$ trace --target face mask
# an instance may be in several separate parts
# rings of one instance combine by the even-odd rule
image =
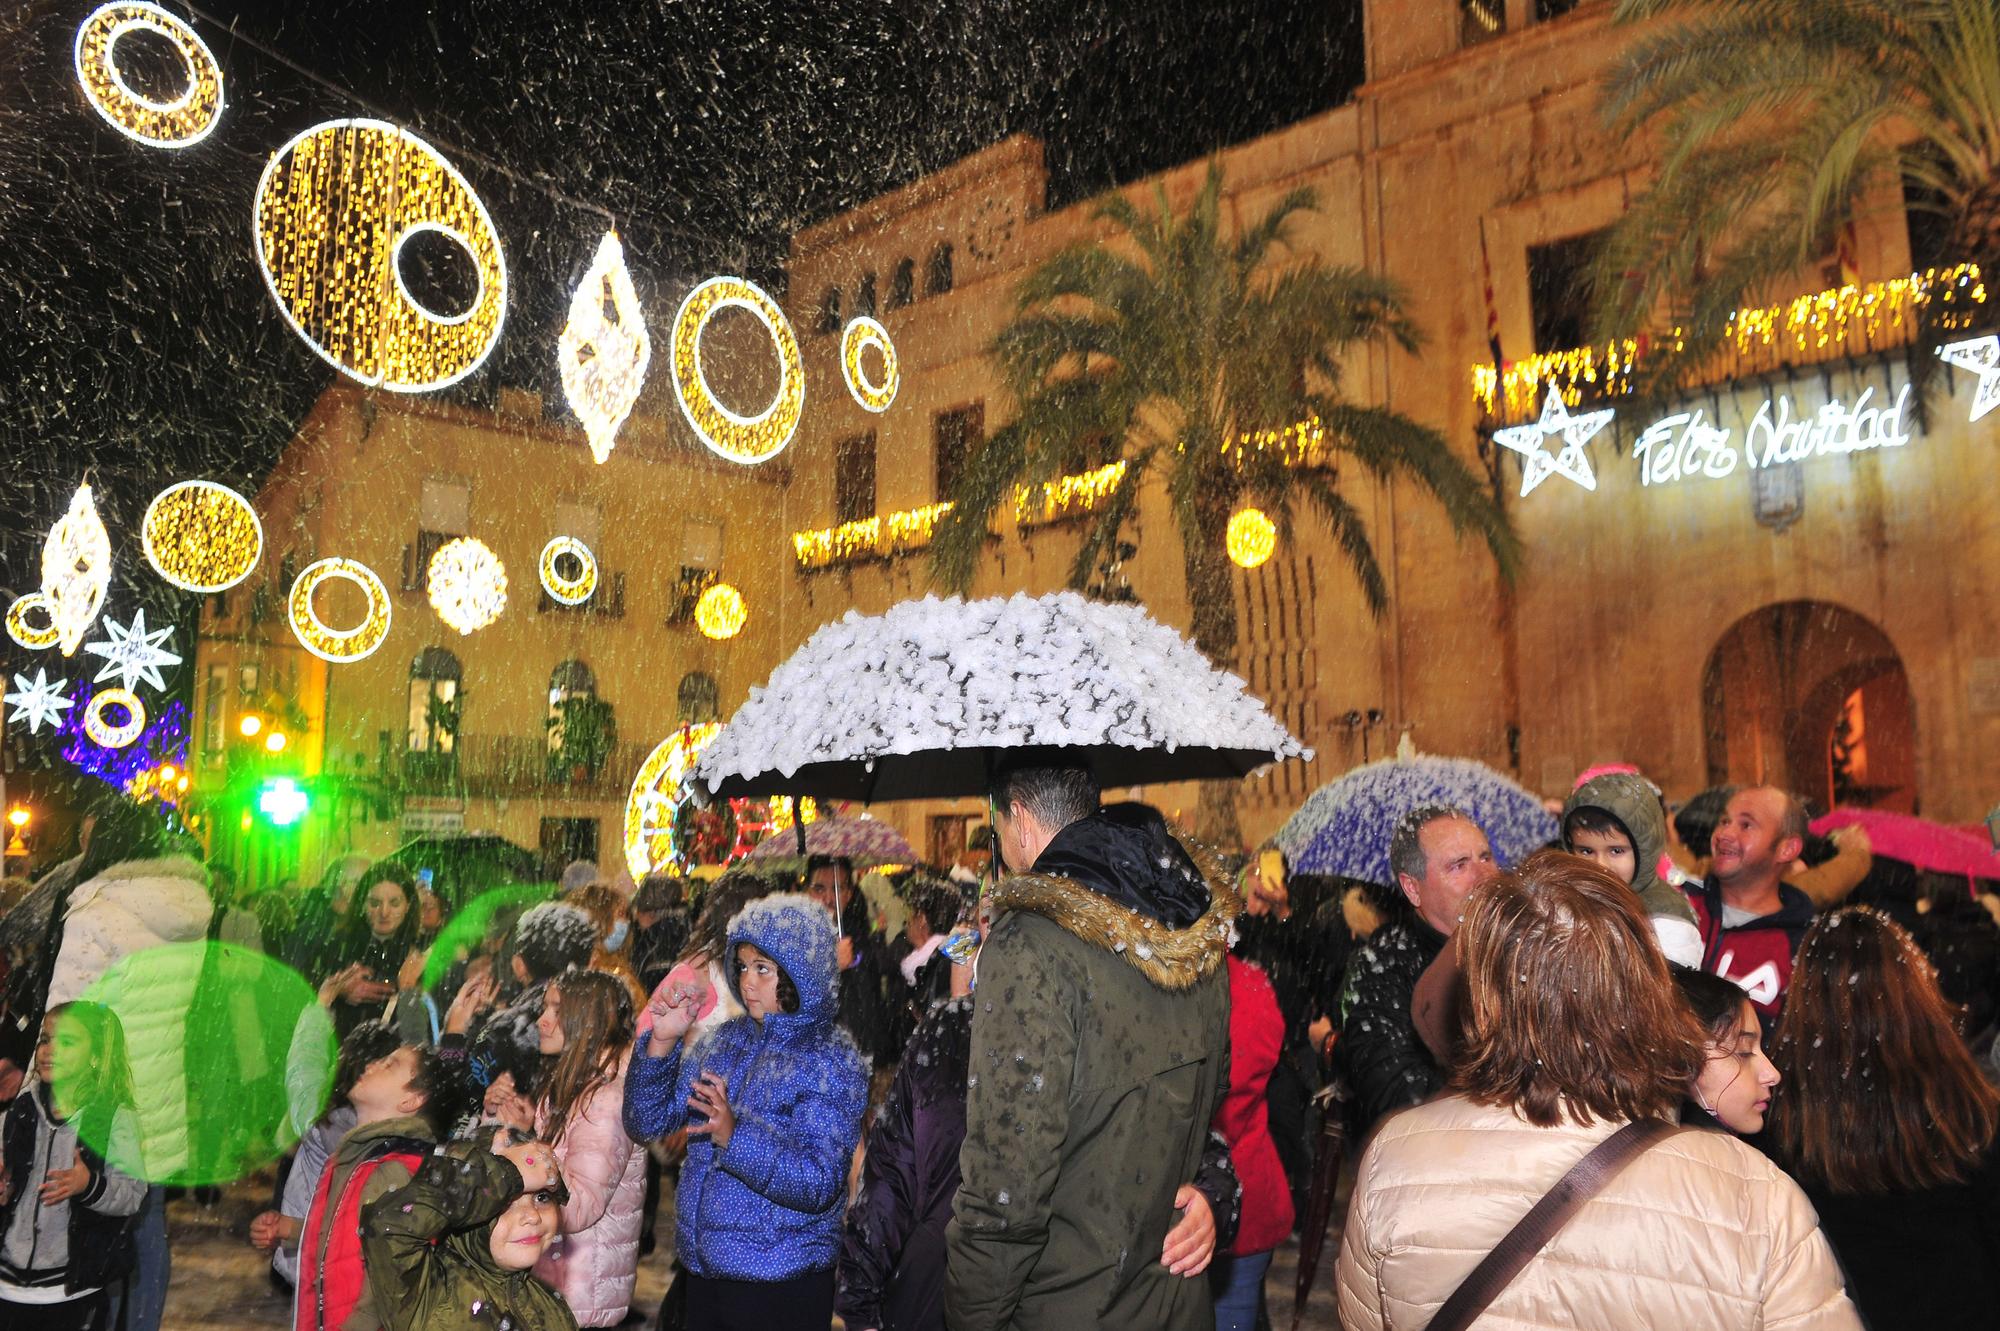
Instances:
[[[614,925],[605,939],[604,947],[609,951],[616,951],[624,944],[629,932],[629,921],[619,920]]]

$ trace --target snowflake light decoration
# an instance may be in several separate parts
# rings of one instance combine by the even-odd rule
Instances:
[[[142,0],[119,0],[99,6],[79,25],[74,48],[75,71],[87,99],[104,120],[129,138],[157,147],[186,148],[204,140],[219,122],[224,104],[222,71],[211,50],[185,21],[156,5]],[[116,48],[124,37],[141,31],[163,38],[181,59],[187,83],[178,94],[161,102],[132,88],[117,65]]]
[[[866,410],[876,413],[884,412],[892,405],[900,385],[898,361],[894,345],[885,327],[873,318],[861,315],[851,320],[843,331],[841,353],[843,376],[852,396]],[[864,369],[863,354],[870,346],[879,351],[884,366],[880,382],[871,382]]]
[[[94,679],[99,682],[118,675],[122,687],[128,690],[142,680],[156,690],[164,690],[165,684],[159,669],[180,664],[183,658],[163,647],[174,631],[171,625],[148,632],[143,609],[137,609],[129,626],[122,627],[107,617],[105,623],[108,640],[85,644],[85,651],[105,658],[106,662]]]
[[[387,588],[373,570],[358,562],[338,557],[322,559],[307,566],[295,579],[287,599],[288,620],[296,637],[307,650],[330,663],[342,664],[362,660],[373,653],[387,637],[392,621],[392,608]],[[314,594],[322,583],[329,580],[347,581],[360,589],[368,601],[363,621],[348,629],[334,629],[321,619],[314,604]]]
[[[1947,344],[1939,349],[1938,356],[1948,364],[1973,371],[1978,377],[1969,419],[1976,422],[2000,404],[2000,335],[1989,335],[1984,337]]]
[[[1524,457],[1520,496],[1524,498],[1552,474],[1560,473],[1585,490],[1596,490],[1595,473],[1584,448],[1615,417],[1614,409],[1603,409],[1571,416],[1559,390],[1552,387],[1548,393],[1538,422],[1496,430],[1493,436],[1494,442]],[[1561,435],[1562,448],[1552,455],[1543,444],[1551,435]]]
[[[576,538],[560,535],[547,543],[540,556],[539,570],[542,586],[551,598],[565,605],[579,605],[589,600],[597,587],[598,575],[597,561],[589,548]],[[577,562],[578,570],[574,576],[564,576],[558,561],[566,557]]]
[[[475,538],[463,537],[447,542],[433,554],[428,567],[427,586],[430,603],[442,621],[462,634],[469,634],[495,622],[504,611],[507,600],[507,579],[504,565],[490,548]]]
[[[705,281],[688,294],[677,311],[671,346],[672,373],[677,399],[692,430],[711,451],[732,462],[751,465],[767,461],[786,449],[800,422],[806,383],[798,342],[789,320],[774,300],[754,284],[736,277],[716,277]],[[780,383],[771,403],[756,416],[743,416],[728,409],[715,396],[703,370],[700,348],[701,336],[716,312],[731,306],[747,310],[762,323],[773,343],[780,365]]]
[[[37,733],[45,722],[60,730],[61,713],[74,705],[66,695],[67,678],[59,678],[52,684],[48,681],[44,669],[38,668],[34,681],[19,673],[13,676],[16,692],[6,694],[0,700],[15,707],[12,719],[27,724],[31,733]]]
[[[141,700],[128,689],[115,687],[98,692],[89,699],[84,708],[83,724],[86,735],[102,748],[117,749],[131,745],[146,728],[147,712]],[[122,707],[127,713],[127,721],[115,725],[105,715],[105,709],[112,706]]]
[[[30,650],[39,650],[56,644],[60,636],[47,598],[41,592],[31,592],[16,599],[10,606],[5,617],[6,629],[10,638],[19,645]],[[40,615],[42,623],[38,626],[30,622],[30,615]]]
[[[160,492],[148,506],[142,522],[142,545],[148,562],[169,584],[203,594],[223,591],[238,584],[253,571],[261,555],[263,536],[260,522],[251,504],[236,491],[212,482],[198,480],[179,483]]]
[[[605,233],[591,265],[574,294],[566,324],[559,337],[558,362],[565,396],[583,424],[596,463],[605,463],[615,445],[617,433],[638,400],[650,360],[651,345],[636,291],[615,230]]]
[[[64,516],[53,525],[42,552],[42,596],[58,634],[57,641],[64,657],[73,656],[103,605],[110,579],[111,551],[108,534],[96,508],[89,483],[85,482],[78,487]]]

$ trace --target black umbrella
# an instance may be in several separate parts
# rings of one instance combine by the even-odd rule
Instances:
[[[386,860],[415,872],[431,870],[431,887],[449,910],[455,910],[476,895],[499,885],[531,882],[539,876],[539,856],[493,833],[461,836],[427,836],[414,839],[387,856]]]

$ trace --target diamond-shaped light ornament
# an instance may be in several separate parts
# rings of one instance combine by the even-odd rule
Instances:
[[[122,687],[129,690],[140,680],[157,690],[164,690],[165,684],[159,669],[180,664],[183,658],[163,648],[173,631],[172,625],[151,631],[147,631],[143,608],[134,612],[130,625],[123,627],[108,618],[104,622],[108,640],[85,644],[85,651],[105,658],[106,662],[94,679],[99,682],[118,675]]]
[[[46,599],[46,610],[58,633],[57,641],[64,656],[73,656],[104,602],[111,572],[111,549],[108,534],[94,504],[90,485],[86,482],[78,487],[64,516],[55,523],[43,547],[41,592]]]
[[[605,463],[615,445],[617,433],[638,400],[650,360],[651,346],[638,298],[615,230],[603,236],[591,265],[573,296],[567,322],[559,338],[558,356],[561,379],[569,404],[584,426],[596,462]]]
[[[18,673],[13,676],[16,690],[0,699],[15,708],[11,720],[27,723],[31,733],[38,732],[44,723],[56,728],[61,726],[61,712],[75,705],[65,694],[68,680],[60,677],[52,683],[46,679],[45,670],[39,668],[33,681]]]

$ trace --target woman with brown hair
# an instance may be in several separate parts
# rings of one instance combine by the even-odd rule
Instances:
[[[1451,940],[1462,979],[1460,1052],[1443,1097],[1386,1118],[1361,1160],[1338,1265],[1340,1314],[1347,1331],[1446,1325],[1440,1309],[1552,1187],[1631,1123],[1671,1122],[1704,1061],[1704,1034],[1680,999],[1637,900],[1622,882],[1586,860],[1544,851],[1469,895]],[[1756,1152],[1724,1133],[1661,1129],[1666,1136],[1627,1156],[1485,1305],[1497,1321],[1519,1328],[1851,1328],[1859,1325],[1832,1254],[1799,1187]]]
[[[1807,1192],[1849,1276],[1855,1300],[1873,1326],[1991,1326],[2000,1306],[2000,1096],[1980,1075],[1925,955],[1903,928],[1871,908],[1855,907],[1827,914],[1808,931],[1795,962],[1774,1058],[1784,1077],[1772,1109],[1770,1135],[1775,1150]]]

